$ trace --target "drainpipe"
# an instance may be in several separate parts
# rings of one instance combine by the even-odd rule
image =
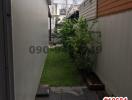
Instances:
[[[52,17],[50,12],[50,8],[48,7],[49,19],[50,28],[49,31],[49,43],[51,40],[51,28],[52,30],[51,23],[51,19]]]
[[[51,27],[52,29],[51,24],[51,15],[50,18],[50,28],[49,37],[49,41],[51,41]]]

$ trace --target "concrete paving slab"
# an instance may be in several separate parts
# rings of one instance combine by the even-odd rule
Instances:
[[[96,92],[88,90],[87,87],[51,87],[50,89],[50,93],[49,97],[40,98],[36,98],[36,100],[97,100],[96,93]]]

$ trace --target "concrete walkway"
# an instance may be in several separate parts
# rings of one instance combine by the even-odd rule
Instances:
[[[51,87],[50,92],[50,96],[48,97],[39,97],[35,99],[37,100],[98,100],[97,97],[96,93],[93,91],[88,90],[86,87]]]

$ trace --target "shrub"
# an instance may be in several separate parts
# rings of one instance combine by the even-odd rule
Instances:
[[[69,37],[73,37],[75,34],[75,29],[73,28],[77,21],[76,20],[76,19],[73,20],[69,19],[65,19],[61,28],[58,34],[58,38],[62,39],[61,40],[61,42],[66,49],[68,45],[68,41]]]
[[[71,56],[75,62],[78,68],[78,69],[82,70],[86,70],[91,72],[93,69],[93,68],[96,64],[96,60],[98,52],[97,51],[97,47],[101,45],[96,45],[100,43],[97,39],[94,34],[95,34],[95,33],[91,31],[91,30],[88,26],[87,22],[84,18],[80,18],[75,22],[77,23],[74,23],[70,20],[66,20],[61,31],[59,32],[61,32],[61,36],[62,42],[64,46],[68,51]]]

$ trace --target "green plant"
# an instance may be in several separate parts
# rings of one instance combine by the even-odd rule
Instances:
[[[65,19],[61,28],[58,34],[58,38],[62,39],[61,40],[61,42],[65,48],[69,48],[67,47],[68,45],[68,41],[69,37],[73,37],[75,34],[75,29],[72,27],[74,27],[74,23],[75,25],[77,21],[76,20],[76,19],[73,20],[69,19]]]
[[[96,39],[94,34],[96,34],[90,30],[92,29],[90,28],[89,27],[86,20],[84,18],[80,18],[78,21],[78,23],[74,26],[75,30],[75,34],[74,36],[69,38],[69,43],[68,43],[74,58],[74,60],[76,64],[79,69],[83,69],[91,72],[92,71],[94,66],[96,65],[96,61],[97,55],[98,53],[96,48],[98,47],[96,46],[100,46],[96,44],[100,42],[97,39],[97,37]]]
[[[91,30],[93,26],[95,24],[91,25],[92,27],[89,27],[89,25],[88,25],[86,20],[83,18],[78,18],[80,19],[76,20],[76,24],[75,22],[74,24],[72,20],[66,20],[61,31],[61,39],[64,41],[62,42],[64,46],[68,51],[71,57],[72,57],[76,64],[78,68],[78,69],[82,70],[86,70],[91,72],[92,71],[94,66],[96,65],[96,61],[97,55],[98,54],[97,49],[100,45],[101,42],[97,40],[100,40],[95,37],[99,37],[97,36],[96,36],[95,32],[91,31]]]

